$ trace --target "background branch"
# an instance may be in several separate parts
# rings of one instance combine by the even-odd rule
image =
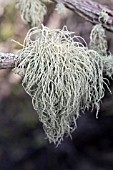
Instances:
[[[101,4],[97,2],[90,0],[56,0],[57,2],[62,3],[68,8],[72,10],[76,13],[80,15],[82,17],[94,24],[100,23],[99,18],[101,12],[104,11],[108,14],[109,17],[106,23],[101,19],[101,22],[104,28],[112,32],[113,32],[113,9],[111,9],[107,6]]]
[[[14,68],[17,64],[16,55],[12,53],[0,53],[0,69]]]

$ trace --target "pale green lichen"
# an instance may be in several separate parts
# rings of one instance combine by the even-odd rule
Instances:
[[[68,31],[65,26],[62,30],[58,29],[51,30],[43,25],[41,29],[35,28],[31,29],[28,33],[26,37],[23,45],[23,49],[18,57],[20,63],[14,71],[16,72],[16,69],[24,70],[24,74],[22,84],[26,92],[31,96],[34,109],[38,112],[39,119],[43,124],[44,130],[50,142],[54,142],[55,144],[59,144],[63,139],[65,135],[70,136],[76,127],[76,120],[79,116],[80,111],[84,111],[91,108],[91,109],[96,108],[98,113],[100,106],[99,102],[104,95],[104,91],[103,84],[104,83],[103,76],[103,65],[102,60],[100,56],[97,52],[93,50],[89,50],[87,46],[85,46],[80,42],[80,38],[73,35],[73,33]]]
[[[50,0],[16,0],[16,4],[17,10],[18,8],[21,14],[22,19],[31,25],[31,27],[36,27],[34,26],[40,27],[44,19],[45,14],[46,16],[47,10],[47,6],[46,6],[47,4],[53,2]]]
[[[91,32],[90,37],[90,42],[89,47],[94,50],[98,52],[100,55],[101,56],[104,68],[104,74],[110,77],[112,77],[113,73],[113,56],[108,50],[108,46],[106,37],[105,30],[101,24],[98,24],[94,26]]]
[[[107,55],[107,47],[108,49],[107,42],[105,32],[105,31],[101,24],[96,24],[98,25],[95,25],[91,31],[90,38],[90,45],[89,43],[90,48],[96,51],[101,55],[103,56]]]
[[[107,12],[106,13],[106,9],[102,9],[102,10],[99,15],[99,21],[100,23],[103,22],[106,24],[109,18],[109,16]]]
[[[102,56],[102,59],[104,67],[104,74],[111,78],[112,78],[113,74],[113,56],[110,52],[110,54],[106,56]]]

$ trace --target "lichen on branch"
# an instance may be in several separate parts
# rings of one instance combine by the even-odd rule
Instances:
[[[24,70],[24,74],[22,84],[26,92],[31,96],[34,109],[37,111],[39,118],[43,125],[44,130],[50,142],[54,142],[55,144],[59,144],[63,139],[65,135],[70,136],[76,127],[76,119],[78,118],[81,111],[83,112],[87,109],[93,108],[92,109],[96,108],[98,113],[100,105],[99,103],[101,99],[104,95],[104,90],[103,83],[104,85],[103,70],[103,65],[102,60],[100,56],[96,51],[88,49],[87,44],[85,47],[81,42],[81,38],[74,35],[74,33],[68,31],[65,26],[62,30],[58,29],[50,29],[46,27],[42,26],[42,29],[34,28],[29,31],[26,37],[23,45],[23,49],[17,59],[21,62],[14,70],[16,73],[16,69]]]

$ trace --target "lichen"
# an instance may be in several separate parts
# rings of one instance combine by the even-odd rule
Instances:
[[[90,38],[90,42],[89,47],[94,50],[98,52],[100,55],[103,63],[104,69],[103,73],[109,77],[112,77],[113,73],[113,56],[109,50],[108,51],[108,46],[106,37],[105,30],[102,25],[103,24],[98,24],[96,25],[95,25],[91,31]]]
[[[98,25],[95,25],[91,31],[90,38],[90,45],[89,43],[90,48],[96,51],[101,55],[103,56],[107,55],[107,49],[108,49],[106,37],[104,28],[103,27],[101,24],[96,24]]]
[[[17,59],[21,62],[14,70],[16,73],[16,69],[24,70],[22,84],[26,92],[31,96],[34,109],[38,112],[39,119],[43,124],[44,130],[50,142],[54,142],[55,144],[59,144],[63,140],[64,136],[71,136],[72,132],[76,129],[76,120],[79,116],[80,111],[84,112],[87,109],[92,109],[96,108],[98,113],[100,105],[99,103],[101,99],[104,95],[104,90],[103,85],[104,81],[103,76],[103,65],[102,60],[100,56],[96,51],[88,49],[88,47],[83,45],[80,41],[80,37],[75,36],[73,33],[68,31],[65,26],[62,30],[58,29],[54,29],[52,30],[46,27],[42,26],[41,29],[35,27],[30,30],[27,35],[24,42],[22,51],[20,53]]]
[[[34,26],[40,27],[44,19],[44,15],[46,15],[47,11],[47,6],[46,6],[47,4],[53,2],[50,0],[16,0],[16,4],[17,10],[18,8],[21,14],[22,19],[31,25],[31,27],[36,27]]]

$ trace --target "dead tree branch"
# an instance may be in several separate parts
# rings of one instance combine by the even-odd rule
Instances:
[[[55,0],[58,2],[62,3],[68,8],[72,10],[76,13],[78,14],[86,20],[92,23],[92,24],[96,24],[101,22],[104,28],[112,32],[113,32],[113,9],[111,9],[107,6],[101,4],[97,2],[90,0]],[[108,13],[108,19],[106,23],[105,23],[103,19],[99,20],[100,14],[102,11],[106,12],[107,15]]]
[[[14,68],[17,64],[16,57],[17,56],[11,53],[0,53],[0,69]]]

